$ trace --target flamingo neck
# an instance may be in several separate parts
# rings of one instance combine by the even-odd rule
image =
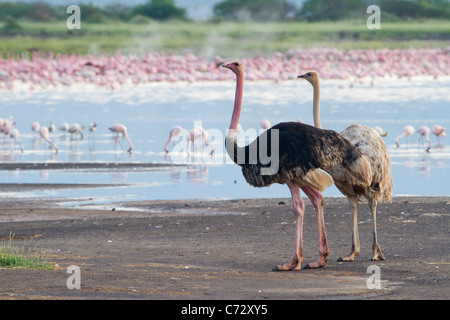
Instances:
[[[321,127],[320,118],[320,83],[318,79],[313,85],[313,110],[314,126],[318,128],[323,128]]]
[[[236,86],[235,99],[233,112],[229,129],[234,136],[238,124],[241,112],[243,95],[243,73],[238,73],[236,77]]]
[[[130,148],[128,149],[131,150],[133,149],[133,145],[131,140],[128,135],[126,131],[123,132],[125,138],[129,143]]]

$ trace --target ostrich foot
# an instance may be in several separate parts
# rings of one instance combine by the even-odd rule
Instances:
[[[377,244],[376,244],[373,249],[374,253],[373,258],[372,256],[371,261],[385,260],[385,258],[383,254],[379,245]]]
[[[345,257],[341,257],[336,261],[341,262],[352,262],[356,259],[354,258],[359,255],[359,252],[352,252],[351,254]]]
[[[300,262],[297,258],[293,258],[291,261],[282,265],[279,265],[273,268],[273,271],[296,271],[301,270],[301,260]]]
[[[326,255],[321,255],[319,259],[315,262],[307,264],[303,269],[313,269],[320,268],[326,265],[328,258],[328,254],[324,254]]]

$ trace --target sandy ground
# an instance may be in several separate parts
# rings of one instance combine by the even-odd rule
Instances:
[[[36,249],[57,267],[53,270],[0,269],[0,299],[153,299],[176,300],[265,299],[269,300],[340,299],[450,299],[450,263],[449,230],[450,198],[438,197],[395,197],[393,203],[379,205],[378,223],[379,239],[386,261],[371,262],[372,223],[367,205],[361,205],[359,219],[361,254],[354,262],[337,262],[337,258],[351,252],[351,216],[349,207],[345,198],[327,198],[325,202],[325,217],[330,253],[327,265],[321,269],[292,272],[273,272],[273,267],[292,258],[294,239],[294,226],[290,199],[260,199],[212,201],[163,201],[117,203],[101,207],[89,206],[70,208],[59,206],[57,200],[20,200],[4,197],[0,213],[0,246],[14,232],[14,245]],[[317,230],[313,208],[305,198],[306,208],[304,230],[304,265],[318,258]],[[69,289],[67,268],[72,265],[80,266],[80,289]],[[368,279],[375,274],[367,269],[373,265],[379,267],[380,289],[367,287]]]

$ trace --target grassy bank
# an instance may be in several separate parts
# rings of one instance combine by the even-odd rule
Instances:
[[[175,21],[162,23],[154,22],[147,24],[110,23],[94,24],[82,23],[80,30],[67,30],[65,21],[50,23],[41,23],[19,22],[20,28],[9,30],[6,25],[0,25],[0,49],[4,57],[7,52],[21,53],[36,50],[81,54],[92,53],[112,53],[116,52],[139,53],[151,50],[159,51],[163,50],[179,53],[187,50],[196,54],[208,56],[218,55],[225,56],[236,56],[262,54],[276,51],[317,46],[325,46],[345,49],[356,48],[446,47],[450,45],[450,21],[435,20],[382,23],[380,30],[368,30],[365,21],[354,21],[310,23],[298,22],[274,23],[200,23]]]
[[[9,238],[4,242],[0,242],[0,268],[14,268],[37,269],[53,269],[54,267],[44,259],[37,253],[35,249],[30,250],[25,248],[25,243],[22,247],[13,245],[14,236],[11,232]]]

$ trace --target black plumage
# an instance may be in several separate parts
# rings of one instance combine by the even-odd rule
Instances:
[[[235,139],[233,139],[233,153],[228,152],[234,162],[241,166],[243,174],[247,182],[255,187],[264,187],[276,183],[284,184],[286,180],[301,181],[308,173],[317,169],[328,171],[340,165],[351,171],[352,164],[362,158],[362,154],[350,143],[335,131],[329,130],[322,130],[306,124],[295,122],[284,122],[276,125],[264,132],[251,143],[244,147],[237,146]],[[261,174],[261,168],[268,168],[275,165],[273,164],[278,158],[277,170],[272,174]],[[272,151],[273,143],[278,143],[278,156]],[[226,139],[227,151],[231,140]],[[278,142],[271,139],[278,137]],[[267,158],[271,159],[271,162],[267,162]],[[365,178],[357,177],[361,180]],[[358,176],[358,172],[354,173]]]

